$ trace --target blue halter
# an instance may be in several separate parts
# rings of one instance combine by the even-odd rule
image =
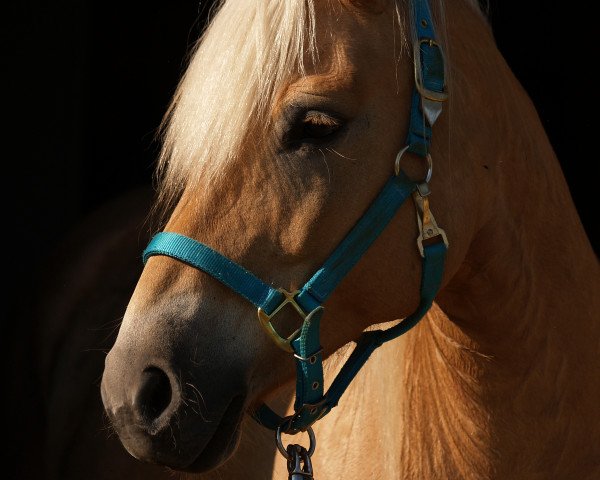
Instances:
[[[448,243],[444,231],[438,227],[430,211],[428,202],[430,169],[425,182],[415,183],[402,172],[399,165],[402,157],[407,151],[427,159],[431,168],[429,151],[431,128],[441,110],[441,103],[446,99],[443,55],[435,39],[428,0],[412,0],[413,20],[417,35],[415,47],[415,89],[412,97],[407,146],[400,151],[396,159],[396,174],[391,177],[366,212],[324,263],[299,290],[292,292],[266,284],[252,273],[206,245],[177,233],[162,232],[153,237],[143,254],[144,263],[153,255],[170,256],[209,274],[256,306],[260,323],[279,347],[295,356],[296,362],[296,397],[293,416],[282,418],[264,404],[252,415],[258,422],[271,429],[291,433],[305,430],[335,407],[344,391],[375,349],[383,344],[403,334],[415,325],[429,310],[440,287]],[[420,231],[417,243],[423,259],[419,306],[414,313],[389,329],[364,332],[357,341],[355,349],[325,395],[323,388],[323,357],[319,332],[324,303],[340,282],[359,260],[392,219],[400,207],[411,194],[415,202]],[[287,304],[291,305],[303,319],[301,327],[288,338],[280,337],[270,320]]]

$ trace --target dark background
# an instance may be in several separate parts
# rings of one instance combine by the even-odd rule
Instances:
[[[4,41],[8,54],[3,63],[3,75],[7,83],[4,96],[11,108],[5,109],[5,138],[3,145],[5,227],[11,243],[4,258],[15,294],[9,297],[17,302],[27,302],[38,264],[65,233],[99,205],[136,186],[150,184],[154,162],[158,151],[155,133],[182,71],[189,48],[200,33],[211,1],[144,2],[104,1],[25,1],[12,4]],[[592,221],[593,159],[592,104],[596,89],[585,67],[571,53],[583,50],[589,60],[594,44],[585,14],[579,9],[568,9],[558,2],[540,1],[493,0],[489,6],[491,21],[500,49],[534,101],[562,165],[584,224],[591,236]]]

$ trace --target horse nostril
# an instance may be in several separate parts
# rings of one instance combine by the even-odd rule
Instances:
[[[164,371],[156,367],[148,367],[142,373],[139,389],[134,399],[134,409],[137,416],[145,422],[150,423],[157,419],[165,410],[171,402],[172,395],[172,391],[169,379]]]

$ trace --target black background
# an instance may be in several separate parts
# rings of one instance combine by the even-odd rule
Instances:
[[[10,244],[5,250],[4,263],[16,302],[26,302],[39,263],[64,234],[97,206],[136,186],[150,184],[158,147],[154,135],[184,67],[186,54],[200,32],[211,2],[188,1],[147,3],[104,1],[21,2],[12,4],[4,45],[8,47],[3,70],[6,104],[3,150],[5,227]],[[489,6],[492,26],[501,51],[534,101],[561,163],[582,219],[591,236],[592,227],[594,134],[591,123],[595,91],[585,65],[572,55],[580,51],[589,59],[594,58],[592,32],[585,14],[565,7],[565,3],[542,1],[493,0]]]

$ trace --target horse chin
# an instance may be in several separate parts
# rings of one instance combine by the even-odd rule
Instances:
[[[172,469],[185,472],[198,473],[206,472],[214,469],[220,466],[228,460],[236,450],[239,444],[241,437],[241,426],[244,413],[243,407],[245,399],[243,396],[238,396],[232,400],[223,415],[219,424],[212,437],[194,460],[189,465]]]
[[[245,395],[237,395],[232,399],[220,418],[219,423],[208,438],[206,429],[197,430],[194,426],[188,424],[184,434],[186,441],[174,443],[174,435],[182,434],[176,430],[181,428],[181,422],[177,422],[177,426],[170,424],[164,425],[156,432],[150,432],[132,422],[125,424],[113,421],[113,425],[119,436],[125,449],[134,457],[142,462],[160,465],[175,471],[200,473],[215,469],[224,463],[232,456],[240,442],[241,434],[241,427],[244,411]]]

